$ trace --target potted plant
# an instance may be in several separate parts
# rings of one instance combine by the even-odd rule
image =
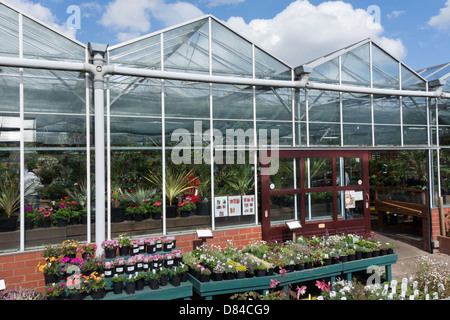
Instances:
[[[129,252],[131,241],[126,235],[127,234],[120,234],[118,239],[119,245],[119,255],[124,256],[130,255],[129,254]]]
[[[208,268],[204,268],[202,265],[200,269],[200,274],[199,281],[202,282],[209,282],[211,278],[211,270]]]
[[[117,239],[113,239],[111,240],[107,240],[103,241],[101,245],[103,250],[104,250],[105,258],[108,259],[113,259],[116,257],[117,253],[117,249],[119,246],[119,242]]]
[[[146,251],[148,254],[152,254],[156,252],[156,243],[154,238],[149,238],[151,239],[146,239],[144,240],[146,244]]]
[[[60,300],[65,289],[65,284],[63,283],[52,283],[48,285],[47,285],[45,289],[45,296],[47,299],[48,300]]]
[[[221,264],[217,264],[213,269],[212,271],[211,280],[215,281],[219,281],[223,280],[224,272],[225,274],[225,269]]]
[[[33,207],[27,207],[25,210],[25,230],[30,230],[34,228],[35,221],[37,212],[37,210],[32,208]]]
[[[143,290],[145,285],[145,281],[146,275],[144,272],[139,272],[141,273],[136,273],[136,290],[139,291]]]
[[[166,208],[166,218],[176,218],[177,214],[177,206],[174,206],[173,203],[176,197],[180,194],[182,194],[186,191],[194,188],[192,179],[187,179],[192,175],[193,170],[188,171],[186,170],[180,170],[173,167],[166,168],[165,182],[165,186],[166,196],[168,200],[168,205]],[[151,183],[162,190],[163,178],[161,172],[156,174],[150,174],[150,176],[144,178]]]
[[[94,272],[99,272],[99,271],[102,266],[101,260],[95,257],[90,257],[86,259],[85,258],[83,265],[83,270],[84,274],[89,275],[93,273]]]
[[[176,238],[174,237],[169,236],[161,239],[161,240],[163,247],[163,251],[167,251],[165,252],[171,251],[175,248],[176,242]]]
[[[160,278],[161,277],[160,273],[155,270],[157,269],[155,269],[148,273],[149,285],[152,290],[155,290],[159,288]]]
[[[107,261],[103,262],[103,269],[105,276],[105,278],[110,278],[114,276],[114,270],[115,266],[114,261]]]
[[[119,223],[124,221],[125,212],[125,208],[124,206],[120,206],[120,202],[124,197],[123,193],[116,180],[114,180],[111,192],[111,222],[115,223]]]
[[[355,249],[351,248],[348,248],[347,252],[348,260],[349,261],[353,261],[355,260],[355,256],[356,252]]]
[[[77,248],[77,252],[80,252],[83,259],[85,259],[89,257],[95,257],[96,251],[97,251],[97,247],[96,243],[83,243]]]
[[[104,275],[100,275],[96,272],[94,271],[87,279],[89,284],[89,288],[91,292],[91,296],[94,300],[98,300],[103,298],[105,296],[106,292],[106,288],[108,284],[104,278]]]
[[[161,277],[160,278],[160,285],[162,286],[166,286],[168,284],[169,276],[169,269],[165,268],[161,268],[161,270],[159,272]]]
[[[49,228],[54,220],[54,216],[51,214],[54,212],[52,207],[42,207],[38,209],[37,210],[36,221],[38,225],[42,228]]]
[[[62,242],[61,247],[61,252],[64,257],[75,258],[76,256],[79,245],[79,242],[75,240],[66,240]]]
[[[45,245],[42,253],[42,257],[45,258],[59,258],[62,252],[60,244],[54,244],[56,245],[48,244],[50,245]]]
[[[197,215],[204,216],[209,216],[211,213],[211,205],[209,201],[210,197],[210,190],[211,192],[209,172],[207,174],[206,171],[204,175],[202,174],[199,179],[201,180],[198,186],[197,185],[198,195],[198,202],[195,203],[197,207]],[[206,170],[210,170],[209,165]]]
[[[189,276],[188,275],[188,271],[189,267],[186,265],[181,265],[177,267],[181,273],[181,282],[185,282],[187,281]]]
[[[111,280],[113,284],[113,290],[114,294],[121,294],[123,289],[123,285],[124,279],[123,275],[116,274],[113,276]]]
[[[130,274],[134,274],[136,272],[135,267],[136,262],[134,257],[129,257],[125,262],[125,273],[129,275]]]
[[[131,274],[127,277],[125,277],[125,292],[128,294],[134,294],[136,290],[136,281],[137,279],[135,274],[133,275]]]
[[[175,267],[171,270],[170,275],[171,273],[171,277],[170,281],[171,285],[175,287],[180,286],[181,282],[181,278],[184,271],[183,268],[179,267]]]
[[[180,213],[182,217],[188,217],[192,215],[194,210],[196,210],[196,205],[190,200],[184,200],[183,202],[179,202],[178,205],[178,210]]]
[[[4,177],[1,177],[0,184],[0,213],[3,212],[5,216],[0,216],[0,232],[6,232],[15,231],[17,226],[18,216],[16,212],[20,209],[20,184],[16,183],[12,177],[6,172]],[[35,184],[32,184],[25,189],[25,196],[27,195],[27,191],[34,187]]]
[[[59,266],[60,261],[59,258],[55,257],[46,257],[44,264],[43,262],[39,262],[37,267],[39,271],[43,273],[44,275],[45,284],[48,284],[57,282],[59,276],[61,271],[60,268],[60,264]]]
[[[114,272],[114,273],[120,275],[124,273],[125,271],[125,262],[126,260],[122,257],[117,257],[114,261],[114,267],[115,265]]]
[[[87,290],[86,283],[86,276],[79,274],[75,274],[67,278],[66,283],[66,287],[69,293],[69,299],[72,300],[83,300],[84,298],[84,294],[85,294]]]
[[[160,201],[156,201],[152,204],[148,206],[153,219],[156,220],[160,220],[162,217],[162,204]]]
[[[138,272],[143,271],[144,268],[143,263],[144,259],[144,255],[139,254],[135,256],[135,260],[136,270]]]

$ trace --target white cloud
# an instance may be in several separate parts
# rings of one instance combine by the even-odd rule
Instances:
[[[450,29],[450,0],[448,0],[444,8],[442,8],[437,16],[433,16],[428,22],[429,25],[439,30],[446,30]]]
[[[381,25],[375,22],[372,16],[365,10],[353,8],[350,4],[340,1],[324,2],[316,6],[305,0],[297,0],[289,5],[286,9],[271,19],[256,19],[246,23],[242,17],[233,17],[227,20],[227,24],[234,29],[247,37],[256,44],[293,66],[302,64],[367,38],[371,38],[381,45],[395,57],[402,59],[406,56],[406,50],[400,39],[390,39],[382,36],[384,31]]]
[[[405,13],[407,12],[403,10],[394,11],[396,10],[392,11],[391,13],[387,14],[387,16],[389,19],[394,18],[396,18],[404,14]]]
[[[228,5],[233,5],[245,2],[245,0],[203,0],[207,2],[206,6],[210,7],[214,7]]]
[[[76,29],[71,28],[67,28],[66,24],[65,22],[61,24],[56,17],[49,8],[43,6],[39,3],[34,3],[30,1],[26,0],[3,0],[4,4],[8,4],[35,19],[51,27],[55,30],[75,40],[76,34]]]
[[[134,0],[131,2],[127,0],[115,0],[106,5],[106,10],[100,21],[102,25],[108,27],[117,32],[116,38],[120,41],[128,37],[127,35],[140,35],[147,33],[151,30],[151,23],[152,19],[156,19],[165,26],[169,26],[190,20],[199,16],[203,15],[203,12],[191,3],[183,2],[179,2],[168,4],[163,0]]]

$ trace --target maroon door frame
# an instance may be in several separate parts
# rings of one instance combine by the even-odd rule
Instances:
[[[363,182],[361,186],[327,187],[311,188],[305,189],[302,184],[295,189],[281,190],[270,190],[270,176],[261,174],[261,204],[262,208],[261,213],[262,239],[266,241],[284,241],[292,238],[292,233],[285,224],[271,226],[270,219],[270,196],[284,194],[303,194],[308,190],[314,190],[315,192],[332,191],[334,196],[337,191],[346,190],[350,190],[363,191],[364,199],[364,218],[345,220],[337,220],[337,201],[334,201],[333,214],[333,219],[305,222],[305,209],[304,197],[298,197],[298,209],[300,213],[300,221],[302,228],[296,231],[296,235],[306,235],[304,236],[343,233],[366,233],[370,232],[370,219],[369,176],[369,151],[357,150],[279,150],[279,159],[329,158],[332,157],[333,161],[333,181],[336,181],[336,158],[343,157],[358,157],[362,159],[362,166]],[[303,161],[296,165],[300,170],[300,181],[304,181],[304,174]]]

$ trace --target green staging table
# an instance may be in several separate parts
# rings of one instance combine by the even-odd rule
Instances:
[[[201,282],[190,274],[189,281],[191,283],[196,294],[210,301],[213,296],[219,295],[261,290],[265,292],[271,289],[270,286],[272,279],[276,279],[286,292],[290,284],[305,282],[313,280],[320,280],[325,278],[329,278],[331,283],[335,282],[336,277],[344,277],[351,282],[353,272],[361,271],[365,271],[370,267],[385,267],[386,271],[386,281],[392,281],[391,265],[396,263],[398,257],[397,253],[388,255],[338,263],[300,271],[288,272],[283,276],[277,273],[269,276],[217,281]]]
[[[183,299],[188,300],[192,298],[193,292],[193,288],[191,283],[189,281],[182,283],[178,286],[174,287],[170,283],[165,286],[160,286],[159,289],[154,290],[150,289],[147,284],[143,290],[137,291],[133,294],[126,294],[125,290],[120,294],[115,294],[111,291],[108,291],[103,299],[104,300],[166,300]]]

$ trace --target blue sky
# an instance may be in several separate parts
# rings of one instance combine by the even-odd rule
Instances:
[[[369,37],[412,68],[416,70],[450,61],[450,0],[434,0],[430,1],[418,0],[356,0],[334,1],[306,0],[130,0],[1,0],[17,8],[29,13],[44,22],[84,43],[97,42],[112,45],[180,23],[193,19],[204,14],[211,13],[261,47],[292,66],[296,66]],[[69,22],[80,22],[79,28],[67,30],[67,20],[73,16],[74,12],[66,13],[70,5],[76,5],[80,10],[80,19]]]

